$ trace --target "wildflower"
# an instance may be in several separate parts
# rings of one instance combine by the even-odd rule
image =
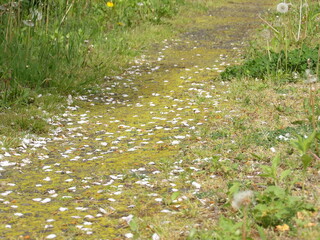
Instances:
[[[261,35],[264,39],[268,41],[271,40],[271,33],[269,29],[264,29],[261,33]]]
[[[293,79],[298,79],[299,77],[299,73],[297,72],[292,72],[292,75]]]
[[[114,3],[112,2],[108,2],[106,3],[107,7],[111,7],[110,8],[114,7]]]
[[[289,9],[289,7],[287,3],[279,3],[277,6],[277,11],[281,13],[287,13]]]
[[[252,202],[253,198],[253,192],[249,190],[247,191],[242,191],[235,194],[233,198],[232,204],[231,204],[233,208],[237,210],[242,206],[246,206],[250,204]]]
[[[39,11],[35,9],[36,10],[31,10],[33,9],[30,10],[32,19],[36,19],[34,20],[38,21],[42,20],[42,13]]]
[[[25,25],[30,27],[34,27],[34,25],[35,25],[33,21],[29,20],[23,20],[23,24],[25,24]]]
[[[310,69],[306,69],[305,74],[306,72],[306,78],[305,83],[313,83],[317,82],[318,78],[316,74],[312,74],[311,70]]]

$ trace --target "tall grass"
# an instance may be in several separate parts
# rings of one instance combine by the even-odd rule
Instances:
[[[320,44],[319,45],[320,31],[320,2],[312,0],[292,0],[280,2],[279,0],[279,5],[286,6],[286,9],[278,11],[276,5],[269,13],[266,17],[259,16],[264,23],[264,27],[261,29],[261,33],[256,42],[252,44],[248,54],[247,59],[242,66],[237,66],[229,68],[222,75],[223,78],[227,78],[248,76],[261,79],[271,77],[276,80],[286,79],[286,81],[295,81],[299,78],[305,77],[305,71],[309,70],[318,75],[319,71],[319,55],[318,55]]]
[[[126,51],[126,44],[121,44],[117,39],[121,40],[118,34],[146,22],[157,24],[161,23],[165,18],[173,16],[177,12],[178,6],[182,4],[184,0],[129,0],[125,1],[119,0],[110,1],[98,0],[0,0],[0,108],[16,104],[28,104],[30,100],[30,93],[47,89],[64,94],[79,89],[93,81],[97,81],[99,71],[105,71],[107,59],[103,60],[97,56],[116,55],[115,51]],[[105,54],[97,51],[105,51]]]

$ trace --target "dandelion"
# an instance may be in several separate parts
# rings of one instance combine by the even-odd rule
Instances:
[[[287,13],[289,9],[289,7],[287,3],[279,3],[277,6],[277,11],[281,13]]]
[[[41,12],[35,9],[36,10],[31,10],[33,9],[30,10],[32,19],[36,19],[34,20],[38,21],[42,20],[43,17]]]
[[[247,220],[248,208],[250,204],[253,200],[253,192],[249,190],[245,191],[242,191],[235,194],[231,205],[234,209],[239,210],[242,206],[246,207],[243,209],[243,215],[242,234],[242,239],[247,239],[247,230],[246,226],[247,224]]]
[[[249,190],[247,191],[242,191],[235,194],[231,205],[232,205],[233,208],[237,210],[242,206],[247,206],[252,202],[253,198],[253,192]]]
[[[309,84],[317,82],[318,78],[316,74],[312,74],[312,71],[310,69],[306,69],[305,74],[306,72],[306,78],[305,83],[311,83]]]
[[[262,37],[266,40],[268,41],[271,40],[272,36],[270,30],[268,29],[264,29],[261,33],[261,37]]]
[[[34,27],[34,25],[35,25],[33,21],[29,20],[25,20],[21,21],[24,22],[22,23],[29,27]]]
[[[111,8],[114,7],[114,3],[112,2],[108,2],[106,3],[107,7]]]

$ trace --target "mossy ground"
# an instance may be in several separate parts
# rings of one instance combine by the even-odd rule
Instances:
[[[238,60],[239,49],[245,40],[244,27],[239,33],[239,26],[252,26],[256,24],[255,12],[267,7],[262,0],[249,4],[254,8],[247,11],[242,1],[223,3],[223,8],[216,8],[204,16],[191,16],[193,20],[185,25],[186,32],[179,37],[156,44],[145,57],[137,58],[123,74],[106,78],[98,94],[94,93],[73,98],[63,114],[53,117],[51,124],[57,128],[41,139],[24,138],[26,147],[6,150],[1,161],[8,161],[1,176],[1,198],[2,212],[0,222],[3,239],[44,239],[51,234],[55,234],[57,239],[124,239],[127,233],[133,233],[137,239],[150,239],[155,232],[163,239],[187,239],[193,229],[204,232],[216,228],[219,217],[224,216],[240,222],[241,218],[224,204],[229,201],[228,191],[231,184],[237,182],[254,191],[261,191],[268,183],[268,179],[259,176],[260,164],[269,164],[271,159],[280,151],[284,160],[283,166],[293,165],[299,177],[299,164],[296,153],[292,150],[288,142],[276,138],[294,131],[299,133],[299,128],[309,128],[302,102],[308,95],[308,91],[303,84],[278,85],[273,82],[261,82],[249,79],[244,81],[221,82],[216,78],[226,65]],[[267,239],[318,239],[319,227],[308,223],[317,223],[316,213],[301,213],[293,231],[279,232],[272,228],[266,229]],[[319,165],[309,169],[304,191],[296,183],[295,194],[304,196],[318,208],[319,180],[317,173]],[[136,225],[129,227],[125,218],[132,213]],[[258,240],[259,234],[253,228],[249,235]],[[298,121],[303,122],[299,125],[294,125]],[[272,146],[276,152],[271,151]]]

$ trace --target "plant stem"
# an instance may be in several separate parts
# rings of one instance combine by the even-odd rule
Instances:
[[[299,41],[300,37],[301,30],[302,16],[302,0],[301,0],[300,5],[300,12],[299,21],[299,25],[297,37],[297,41]]]
[[[243,217],[242,232],[242,240],[246,240],[247,238],[247,226],[246,228],[247,222],[247,213],[249,204],[246,204],[243,212],[244,216]]]
[[[65,20],[69,12],[73,6],[75,1],[76,0],[73,0],[69,7],[68,8],[60,23],[60,26],[59,29]]]
[[[277,30],[268,22],[259,15],[258,16],[259,18],[268,25],[271,29],[277,33],[279,33],[279,31]]]

